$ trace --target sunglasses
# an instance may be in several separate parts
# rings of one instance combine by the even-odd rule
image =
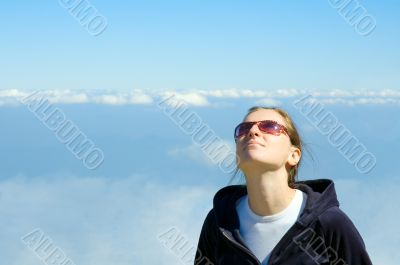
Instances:
[[[265,133],[272,134],[276,136],[278,136],[282,133],[288,135],[287,128],[283,125],[280,124],[275,121],[271,120],[261,120],[263,121],[249,122],[243,122],[236,126],[235,130],[234,131],[234,137],[235,141],[240,137],[247,134],[253,126],[256,123],[259,129],[259,130]]]

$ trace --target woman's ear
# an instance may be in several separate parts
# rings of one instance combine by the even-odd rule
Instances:
[[[297,147],[292,145],[291,148],[290,153],[288,159],[288,163],[292,166],[294,166],[298,164],[300,160],[301,156],[301,150]]]

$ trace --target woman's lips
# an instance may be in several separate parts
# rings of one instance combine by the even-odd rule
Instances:
[[[260,146],[264,146],[260,143],[255,141],[250,141],[246,143],[245,146],[258,146],[256,145]]]
[[[246,143],[247,144],[260,144],[261,146],[261,143],[255,140],[251,140]]]

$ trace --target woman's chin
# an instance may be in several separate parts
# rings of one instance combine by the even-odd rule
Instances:
[[[240,161],[240,165],[248,164],[251,165],[268,164],[270,164],[270,162],[265,160],[265,155],[264,157],[262,156],[252,155],[250,154],[245,157],[243,157]]]

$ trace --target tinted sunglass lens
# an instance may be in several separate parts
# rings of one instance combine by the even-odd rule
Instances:
[[[267,133],[278,134],[280,134],[280,129],[279,125],[273,122],[269,121],[264,121],[259,124],[260,131],[261,130]]]
[[[239,136],[241,136],[247,134],[247,133],[249,129],[249,124],[245,123],[241,125],[239,129]]]
[[[235,133],[236,137],[239,137],[243,135],[247,134],[250,129],[252,125],[252,124],[247,123],[244,123],[240,124],[237,128]]]

